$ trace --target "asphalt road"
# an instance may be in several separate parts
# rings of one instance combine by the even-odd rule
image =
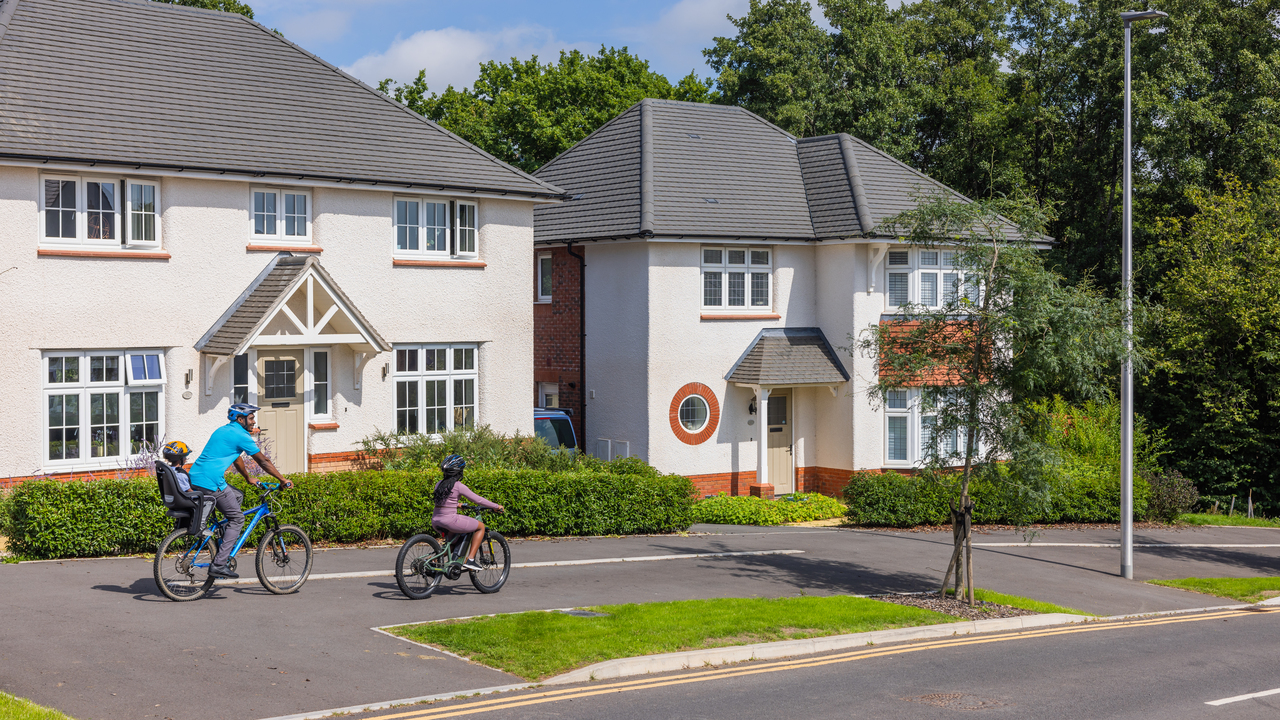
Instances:
[[[81,720],[146,718],[260,718],[515,683],[518,679],[371,631],[372,627],[479,614],[611,603],[700,598],[917,591],[935,588],[949,553],[949,533],[901,533],[792,528],[761,529],[700,526],[694,535],[512,542],[516,563],[700,553],[795,549],[799,554],[514,569],[508,585],[497,595],[480,595],[465,580],[452,583],[427,601],[410,601],[400,594],[392,577],[311,580],[296,596],[273,596],[254,584],[220,588],[205,600],[174,604],[156,593],[146,559],[112,559],[0,565],[0,689],[64,711]],[[980,547],[975,570],[979,586],[1053,602],[1104,615],[1220,605],[1214,598],[1118,579],[1119,549],[1094,547],[1053,547],[1043,543],[1097,544],[1117,541],[1115,530],[1045,532],[1031,547]],[[1275,575],[1280,568],[1280,547],[1221,547],[1280,544],[1280,531],[1259,528],[1139,532],[1135,541],[1163,546],[1136,549],[1138,579],[1157,577]],[[317,554],[315,574],[391,569],[396,549],[328,550]],[[1005,533],[979,536],[978,543],[1019,542],[1020,535]]]

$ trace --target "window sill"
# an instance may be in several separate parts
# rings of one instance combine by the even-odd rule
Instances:
[[[38,248],[37,255],[41,257],[78,257],[101,258],[128,259],[167,260],[172,256],[167,252],[162,251],[98,250]]]
[[[714,321],[719,320],[776,320],[781,319],[780,314],[774,313],[748,313],[716,314],[702,313],[700,319],[705,321],[710,320]]]
[[[487,267],[487,263],[480,261],[454,260],[416,260],[393,258],[393,267],[442,267],[465,268],[483,268]]]
[[[319,253],[323,251],[323,248],[315,245],[298,245],[280,244],[276,245],[258,244],[249,243],[246,247],[246,251],[275,252],[290,252]]]
[[[309,428],[313,430],[335,430],[339,429],[339,424],[336,422],[320,422],[316,423],[309,423]]]
[[[549,298],[545,299],[539,299],[534,301],[534,305],[551,305],[553,301]]]

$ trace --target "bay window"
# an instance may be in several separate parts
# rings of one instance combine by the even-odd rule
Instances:
[[[960,457],[964,450],[965,435],[953,429],[941,434],[938,430],[938,403],[958,403],[958,396],[950,391],[931,401],[925,390],[918,388],[905,388],[886,391],[884,399],[884,455],[886,467],[917,467],[926,463],[932,451],[944,460],[944,465],[955,465],[961,462]]]
[[[957,266],[958,259],[955,250],[904,248],[887,250],[885,261],[885,301],[887,310],[894,311],[908,305],[918,305],[926,309],[937,309],[959,300],[962,295],[972,303],[979,302],[978,285],[973,271],[966,271]]]

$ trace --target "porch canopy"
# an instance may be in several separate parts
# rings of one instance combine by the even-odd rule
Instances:
[[[827,387],[835,396],[837,387],[851,378],[820,328],[768,328],[761,331],[725,377],[728,381],[739,386],[751,388],[756,396],[757,417],[760,417],[756,480],[757,484],[770,484],[767,456],[766,430],[763,423],[770,394],[774,388],[793,387]]]
[[[354,383],[356,388],[360,387],[363,369],[372,357],[391,348],[353,304],[314,256],[294,256],[285,251],[274,257],[258,276],[194,346],[206,357],[205,394],[212,395],[214,376],[221,365],[231,358],[257,346],[283,346],[348,345],[356,355]]]

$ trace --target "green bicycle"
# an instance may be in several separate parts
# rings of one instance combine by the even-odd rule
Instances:
[[[444,547],[432,534],[421,533],[409,538],[402,546],[397,557],[395,575],[399,588],[410,599],[424,599],[434,593],[443,579],[457,580],[464,571],[462,566],[472,534],[446,534]],[[485,535],[475,559],[483,570],[469,571],[471,580],[476,589],[485,594],[498,592],[508,579],[511,563],[508,542],[501,534],[488,528],[486,523]],[[466,507],[467,512],[483,513],[484,509]]]

